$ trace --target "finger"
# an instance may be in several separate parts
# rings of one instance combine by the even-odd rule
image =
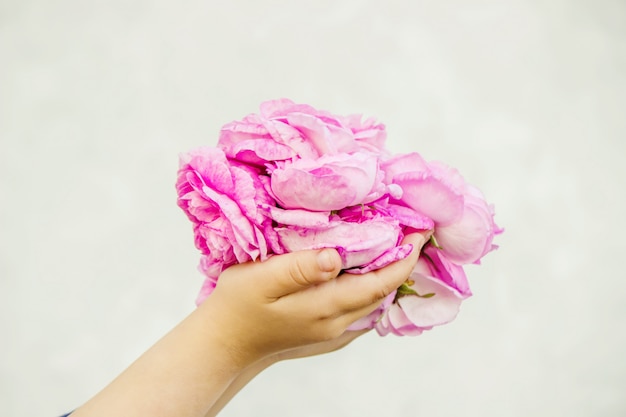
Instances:
[[[404,283],[411,273],[417,262],[422,248],[429,238],[429,236],[419,233],[414,233],[406,236],[403,240],[401,244],[411,244],[414,248],[406,258],[391,264],[383,268],[371,272],[371,274],[366,279],[381,284],[386,287],[388,283],[393,289],[387,292],[382,298],[390,293]]]
[[[341,328],[348,328],[356,322],[361,319],[368,316],[375,311],[379,309],[384,300],[380,300],[365,307],[349,311],[335,318],[336,324],[338,326]],[[372,318],[372,322],[378,321],[379,316]],[[379,310],[380,314],[382,314],[382,310]]]
[[[266,297],[276,299],[302,290],[307,288],[336,278],[341,268],[341,258],[335,249],[324,249],[320,250],[313,250],[301,251],[275,256],[256,266],[265,268],[257,272],[261,275],[257,280],[257,285],[261,286],[261,291]]]
[[[378,303],[394,291],[407,280],[417,262],[422,247],[427,240],[427,236],[419,233],[415,233],[406,236],[402,243],[413,245],[413,249],[407,258],[393,263],[381,269],[361,275],[343,274],[336,279],[316,289],[321,292],[329,291],[332,295],[325,298],[319,294],[320,299],[329,299],[328,311],[334,311],[337,316],[350,311],[364,311]]]

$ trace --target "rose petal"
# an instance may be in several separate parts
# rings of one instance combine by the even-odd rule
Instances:
[[[345,272],[353,274],[364,274],[384,267],[394,262],[404,259],[412,252],[413,248],[412,244],[406,244],[389,249],[377,258],[360,268],[355,268],[347,269]]]
[[[427,162],[418,153],[414,152],[412,153],[402,154],[386,159],[381,162],[381,169],[385,174],[385,181],[388,185],[392,183],[395,176],[403,173],[412,172],[427,172],[429,171]]]
[[[336,248],[342,257],[343,269],[347,269],[365,265],[397,245],[401,232],[398,224],[388,220],[374,219],[358,223],[354,223],[335,220],[326,225],[315,228],[302,228],[293,226],[276,228],[282,245],[288,252],[311,249]]]
[[[422,249],[422,254],[416,266],[416,271],[428,276],[433,277],[458,293],[462,298],[466,298],[472,295],[467,278],[462,266],[453,263],[446,258],[445,253],[441,250],[436,248],[429,243]]]
[[[464,199],[462,194],[448,185],[443,179],[437,178],[427,173],[410,172],[397,175],[394,178],[394,183],[398,184],[403,190],[403,195],[400,201],[425,216],[433,220],[437,226],[450,224],[456,221],[462,216]]]
[[[320,156],[327,154],[335,154],[341,152],[349,152],[358,150],[358,146],[354,139],[352,132],[347,129],[336,126],[326,123],[318,117],[312,115],[301,113],[290,113],[285,117],[288,124],[294,127],[301,132],[306,139],[314,146]]]
[[[269,212],[269,216],[280,225],[285,226],[297,226],[305,228],[309,228],[322,227],[328,225],[330,220],[329,221],[330,212],[319,212],[300,209],[292,209],[286,210],[270,206],[265,206]]]
[[[283,208],[294,209],[305,209],[315,211],[324,211],[339,210],[345,207],[362,204],[375,187],[378,171],[377,161],[375,157],[361,153],[352,154],[326,155],[315,160],[302,159],[286,162],[272,172],[271,179],[271,191]]]

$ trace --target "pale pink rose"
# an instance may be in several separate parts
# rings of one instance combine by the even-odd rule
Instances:
[[[462,216],[458,221],[446,226],[437,227],[435,231],[435,239],[448,260],[460,265],[479,262],[484,255],[496,248],[492,243],[495,236],[503,231],[495,224],[493,208],[488,205],[478,190],[468,186],[473,192],[464,194],[464,208]]]
[[[391,200],[399,205],[403,205],[432,220],[434,224],[434,237],[448,260],[460,265],[479,262],[480,258],[496,247],[492,243],[494,236],[502,231],[494,222],[493,208],[488,205],[480,191],[466,182],[457,170],[437,161],[427,163],[418,153],[411,153],[390,158],[381,163],[381,168],[385,173],[385,182],[399,186],[402,190],[402,197]],[[402,224],[413,227],[406,222],[412,218],[404,215],[404,221],[396,216]]]
[[[441,256],[435,254],[436,248],[426,248],[427,254],[422,254],[409,278],[401,288],[386,298],[378,308],[367,316],[352,324],[348,329],[357,330],[375,328],[380,335],[392,334],[399,335],[418,335],[425,331],[452,321],[457,316],[462,301],[471,295],[462,267],[441,260]]]
[[[410,276],[407,284],[397,292],[395,302],[388,307],[373,325],[379,334],[384,335],[391,333],[397,335],[420,335],[424,330],[429,330],[433,327],[448,323],[456,318],[461,304],[466,297],[455,288],[432,276],[433,269],[422,257]]]
[[[465,181],[458,171],[440,162],[431,162],[428,167],[440,177],[446,177],[448,182],[454,184],[454,189],[462,189],[463,199],[463,209],[462,214],[456,221],[446,224],[438,224],[434,234],[436,239],[447,259],[458,264],[478,263],[485,254],[496,248],[492,243],[494,236],[503,231],[495,224],[493,208],[487,203],[483,194],[476,188]]]
[[[196,245],[204,255],[204,268],[219,271],[224,267],[258,258],[266,259],[268,252],[266,235],[276,234],[271,227],[271,220],[259,206],[272,205],[273,201],[258,178],[260,173],[253,168],[229,161],[221,150],[213,148],[200,148],[182,156],[176,185],[178,196],[178,204],[185,212],[194,225],[194,229]]]
[[[362,267],[372,262],[389,251],[393,251],[396,257],[402,256],[406,257],[406,253],[395,249],[402,236],[400,227],[395,220],[387,218],[378,218],[374,219],[367,219],[360,223],[337,220],[331,220],[328,224],[315,227],[307,227],[289,226],[276,228],[281,243],[287,252],[291,252],[301,250],[327,248],[336,248],[342,258],[342,269],[346,269]],[[388,263],[398,259],[387,259]]]
[[[287,98],[263,102],[260,107],[260,114],[251,114],[241,120],[226,124],[221,130],[218,145],[231,158],[261,166],[268,162],[300,158],[314,159],[326,154],[349,153],[364,151],[380,153],[383,148],[386,135],[384,125],[375,123],[371,118],[362,123],[358,115],[346,118],[302,104],[297,104]]]
[[[383,184],[379,175],[378,162],[375,156],[362,153],[348,154],[325,155],[317,159],[299,159],[280,163],[271,173],[271,190],[280,206],[287,209],[304,209],[314,211],[329,211],[369,202],[379,197],[377,190],[386,188]]]

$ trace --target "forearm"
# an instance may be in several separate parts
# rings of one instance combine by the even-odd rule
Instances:
[[[203,416],[207,413],[245,366],[232,359],[228,346],[222,343],[218,334],[219,330],[210,319],[212,313],[208,305],[195,311],[143,355],[108,386],[71,415],[78,417],[116,416],[187,417]]]
[[[235,395],[255,377],[264,370],[278,361],[278,357],[267,357],[249,366],[240,373],[236,377],[223,392],[221,396],[214,403],[204,417],[214,417],[226,406]]]
[[[270,366],[281,361],[324,354],[337,350],[345,346],[361,335],[365,334],[369,330],[361,330],[359,331],[347,331],[338,338],[323,342],[299,347],[280,352],[266,357],[249,366],[240,373],[232,382],[217,401],[211,408],[205,417],[215,417],[231,399],[249,382],[261,372]]]

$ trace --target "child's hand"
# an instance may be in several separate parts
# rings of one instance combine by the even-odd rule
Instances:
[[[72,416],[149,416],[157,417],[182,416],[191,417],[215,415],[241,387],[265,367],[279,360],[324,353],[340,348],[364,332],[345,332],[349,325],[373,311],[383,299],[406,280],[415,265],[425,238],[418,233],[406,237],[404,243],[411,243],[415,246],[409,257],[379,270],[362,275],[340,274],[340,258],[335,250],[307,251],[275,256],[265,262],[236,265],[224,271],[214,292],[204,303],[154,345],[105,388],[75,411]]]
[[[346,333],[346,328],[355,321],[373,311],[384,298],[404,282],[413,269],[426,238],[420,234],[413,234],[406,237],[404,243],[412,243],[415,248],[408,258],[364,275],[343,274],[338,276],[341,265],[340,257],[335,250],[307,251],[275,256],[266,261],[236,265],[223,272],[213,293],[200,308],[213,329],[239,366],[246,367],[262,358],[274,355],[278,359],[307,356],[337,349],[346,344],[361,333]]]

